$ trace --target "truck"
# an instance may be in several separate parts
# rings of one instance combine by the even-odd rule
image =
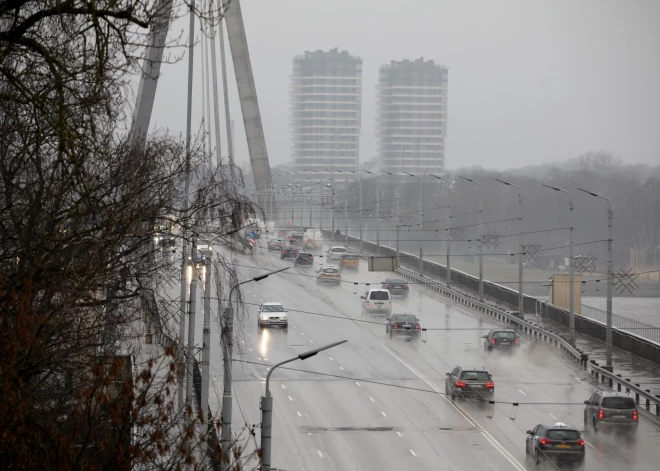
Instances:
[[[307,249],[309,248],[313,249],[318,248],[322,248],[323,239],[321,230],[317,229],[308,228],[303,235],[303,249]]]

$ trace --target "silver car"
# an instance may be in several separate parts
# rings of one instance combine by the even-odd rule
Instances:
[[[392,300],[390,292],[386,289],[371,289],[363,296],[361,296],[362,302],[362,315],[371,314],[384,314],[389,318],[392,314]]]
[[[585,401],[584,418],[584,427],[586,431],[589,426],[593,427],[594,432],[598,432],[602,428],[606,427],[615,430],[619,430],[636,432],[639,420],[639,416],[636,403],[632,396],[627,393],[607,391],[599,391],[591,395],[589,400]]]
[[[258,308],[258,327],[261,328],[271,326],[279,326],[284,328],[288,328],[288,323],[287,312],[280,303],[272,302],[265,302]]]

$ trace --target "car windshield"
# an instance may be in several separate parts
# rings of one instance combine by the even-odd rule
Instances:
[[[337,253],[341,253],[346,252],[346,249],[342,247],[335,247],[331,249],[331,252]]]
[[[264,305],[262,309],[263,312],[284,312],[284,309],[282,305]]]
[[[553,429],[547,431],[547,438],[554,440],[578,440],[580,437],[578,430],[564,429]]]
[[[370,295],[370,299],[373,300],[389,300],[389,293],[386,291],[372,291]]]
[[[517,338],[517,334],[514,332],[503,331],[499,332],[494,332],[493,334],[493,338],[498,339],[508,339],[513,340]]]
[[[304,237],[301,235],[295,234],[291,237],[294,239],[299,240],[297,239],[301,239]]]
[[[334,268],[324,268],[323,271],[324,273],[335,274],[333,273],[338,273],[338,269]]]
[[[483,371],[463,371],[461,375],[461,379],[479,381],[490,381],[490,376],[487,372]]]
[[[298,258],[303,259],[310,259],[312,258],[312,254],[308,253],[299,253]]]
[[[355,255],[343,255],[342,260],[356,260],[359,258]]]
[[[412,315],[397,315],[399,316],[394,316],[392,317],[392,321],[397,322],[416,322],[417,320],[416,316]]]
[[[635,409],[635,402],[632,398],[626,397],[604,397],[602,403],[602,407],[612,409]]]

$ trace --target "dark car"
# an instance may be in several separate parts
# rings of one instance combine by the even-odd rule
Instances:
[[[584,418],[584,429],[587,430],[589,426],[593,427],[594,432],[598,432],[601,427],[619,431],[636,432],[639,421],[639,416],[636,402],[628,393],[608,391],[599,391],[591,395],[590,399],[585,401]]]
[[[268,251],[277,250],[275,251],[280,251],[283,245],[287,245],[284,241],[277,239],[270,239],[267,245]]]
[[[286,236],[288,232],[287,230],[280,230],[278,233],[278,237],[282,237],[281,238],[287,237]]]
[[[409,287],[405,279],[390,278],[381,283],[381,288],[389,290],[392,295],[407,297],[409,292]]]
[[[416,316],[407,314],[395,314],[387,319],[386,330],[386,334],[389,334],[391,339],[395,335],[411,335],[419,339],[421,332],[421,328],[419,320]]]
[[[290,258],[296,258],[299,252],[299,248],[294,246],[288,245],[283,245],[281,248],[280,253],[280,257],[281,259]]]
[[[296,266],[309,267],[313,265],[314,259],[313,255],[311,253],[305,252],[299,252],[294,261],[294,266]]]
[[[304,236],[303,238],[303,233],[297,232],[292,232],[287,235],[290,244],[298,246],[302,246],[303,244]]]
[[[520,346],[520,342],[517,334],[514,330],[508,329],[495,329],[490,331],[488,335],[484,336],[484,351],[492,351],[493,349],[500,350],[512,351]]]
[[[458,366],[451,372],[446,374],[445,393],[451,396],[452,400],[457,397],[484,399],[490,400],[494,394],[494,383],[489,372],[483,368],[465,368]]]
[[[526,449],[526,456],[538,465],[541,461],[551,461],[559,465],[565,463],[576,464],[581,467],[584,463],[585,455],[585,443],[581,436],[580,431],[573,426],[562,423],[557,423],[551,426],[542,424],[537,425],[533,430],[527,430]]]

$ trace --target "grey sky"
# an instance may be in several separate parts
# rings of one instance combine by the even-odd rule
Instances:
[[[656,0],[341,0],[241,0],[271,165],[289,162],[289,80],[293,56],[308,50],[338,48],[363,58],[363,110],[361,148],[361,162],[376,156],[375,123],[375,97],[378,67],[393,60],[424,58],[449,67],[448,132],[446,143],[446,164],[448,168],[475,165],[502,169],[566,159],[590,150],[608,150],[630,163],[660,164],[660,1]],[[185,132],[185,114],[187,59],[163,67],[151,127],[168,128],[176,134]],[[247,152],[234,75],[230,67],[230,90],[235,128],[237,162],[247,162]],[[196,54],[194,122],[198,124],[201,118],[201,64]],[[171,29],[176,34],[187,28],[187,21],[178,20]]]

